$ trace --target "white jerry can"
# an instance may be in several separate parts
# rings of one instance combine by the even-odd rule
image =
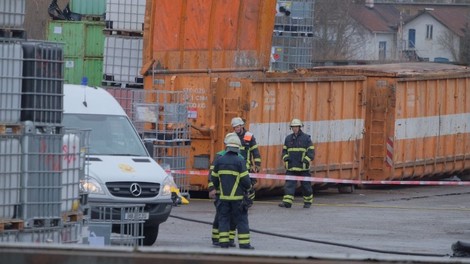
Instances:
[[[80,154],[80,140],[79,136],[73,133],[67,133],[63,135],[63,142],[62,149],[63,153],[62,162],[62,193],[61,197],[62,202],[61,211],[64,212],[75,211],[78,209],[80,177],[81,165],[82,164]]]

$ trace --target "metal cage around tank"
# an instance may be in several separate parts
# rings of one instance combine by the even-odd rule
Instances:
[[[144,233],[144,223],[148,216],[144,209],[145,205],[143,204],[94,204],[90,207],[92,212],[88,224],[90,234],[88,238],[90,244],[93,244],[93,238],[104,238],[102,242],[106,245],[137,246],[143,245]]]
[[[142,90],[134,92],[133,111],[133,121],[142,136],[147,148],[155,160],[164,167],[179,171],[171,173],[182,195],[189,196],[189,176],[182,171],[187,169],[190,152],[190,144],[191,140],[190,129],[190,125],[188,117],[188,94],[184,91],[171,91],[158,89],[158,84],[156,84],[155,90]]]
[[[299,68],[309,68],[313,66],[314,32],[314,11],[315,1],[307,0],[293,0],[291,1],[277,0],[275,22],[272,41],[271,66],[272,70],[279,71],[290,71]]]

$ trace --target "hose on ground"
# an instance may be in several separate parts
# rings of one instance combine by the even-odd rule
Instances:
[[[308,242],[335,246],[349,248],[366,251],[378,253],[388,254],[403,255],[413,256],[432,257],[448,257],[451,255],[443,254],[433,254],[423,253],[405,252],[384,250],[355,246],[346,244],[326,241],[305,238],[287,235],[268,232],[250,228],[250,232],[272,236],[290,239]],[[174,215],[170,215],[170,217],[186,221],[210,225],[212,225],[212,222],[202,221]]]

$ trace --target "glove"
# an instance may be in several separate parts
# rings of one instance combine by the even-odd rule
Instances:
[[[214,189],[212,190],[210,190],[209,193],[209,198],[214,199],[216,198],[216,190]]]
[[[243,211],[248,211],[249,208],[253,205],[253,201],[246,195],[245,194],[240,204],[240,210]]]
[[[257,183],[257,179],[255,178],[250,178],[251,184],[253,186]]]

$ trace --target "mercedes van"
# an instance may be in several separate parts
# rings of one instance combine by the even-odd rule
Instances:
[[[157,239],[160,224],[166,221],[172,209],[171,187],[175,184],[173,180],[152,158],[147,151],[135,128],[123,109],[113,96],[104,89],[80,85],[64,84],[63,127],[68,128],[91,130],[87,161],[88,165],[88,172],[82,187],[88,194],[88,202],[93,209],[93,204],[145,204],[145,213],[138,216],[145,220],[143,245],[152,245]]]

